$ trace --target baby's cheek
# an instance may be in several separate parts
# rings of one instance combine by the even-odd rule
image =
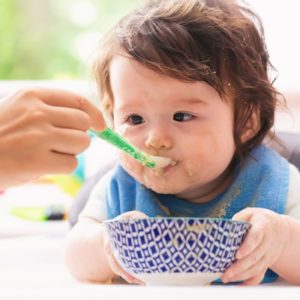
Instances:
[[[155,176],[153,172],[152,174],[150,170],[135,160],[127,155],[122,153],[120,153],[120,161],[123,168],[134,178],[148,188],[155,190],[155,186],[152,186],[156,184],[153,181],[153,177],[155,178],[158,176]],[[162,180],[159,181],[162,182]]]
[[[130,175],[139,180],[142,176],[143,169],[144,167],[138,162],[134,159],[129,156],[125,153],[120,153],[119,157],[122,166]]]
[[[201,166],[199,162],[197,161],[191,160],[187,160],[184,162],[183,169],[183,173],[186,178],[189,179],[193,180],[193,179],[199,172],[200,169],[201,171]]]
[[[122,166],[126,171],[132,170],[134,167],[132,162],[129,156],[126,154],[122,152],[119,155],[119,159]]]

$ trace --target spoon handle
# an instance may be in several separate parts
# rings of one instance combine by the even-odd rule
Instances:
[[[97,131],[90,129],[89,132],[93,135],[98,137],[116,147],[121,150],[125,152],[145,166],[149,168],[154,168],[156,164],[146,153],[137,148],[132,145],[125,139],[117,133],[111,129],[107,127],[102,131]]]

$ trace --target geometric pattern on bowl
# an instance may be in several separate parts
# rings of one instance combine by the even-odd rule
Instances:
[[[244,238],[250,226],[247,222],[213,218],[147,218],[143,219],[110,220],[104,222],[108,232],[110,241],[114,255],[124,269],[134,274],[145,273],[195,273],[199,272],[204,273],[223,273],[234,261],[236,252]]]

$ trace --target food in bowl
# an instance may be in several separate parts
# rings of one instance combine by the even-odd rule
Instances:
[[[127,220],[117,219],[109,220],[104,222],[108,232],[109,238],[113,252],[118,262],[126,271],[146,284],[151,285],[206,285],[219,278],[234,261],[236,252],[241,244],[251,224],[243,221],[236,221],[228,219],[210,218],[166,218],[125,219]]]

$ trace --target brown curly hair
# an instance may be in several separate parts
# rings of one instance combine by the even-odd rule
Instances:
[[[242,5],[233,0],[156,0],[147,2],[143,6],[124,17],[106,36],[99,48],[99,54],[94,64],[93,69],[100,92],[104,110],[112,116],[113,97],[110,85],[109,67],[113,57],[117,54],[125,54],[147,67],[161,74],[189,82],[194,81],[205,81],[217,90],[221,97],[225,98],[226,91],[231,90],[234,103],[234,136],[236,147],[236,156],[241,158],[253,148],[261,143],[273,125],[276,102],[278,92],[276,91],[268,77],[268,71],[271,66],[265,44],[262,23],[258,16],[244,4]],[[259,127],[255,135],[246,141],[242,143],[241,136],[254,112],[258,113]]]

